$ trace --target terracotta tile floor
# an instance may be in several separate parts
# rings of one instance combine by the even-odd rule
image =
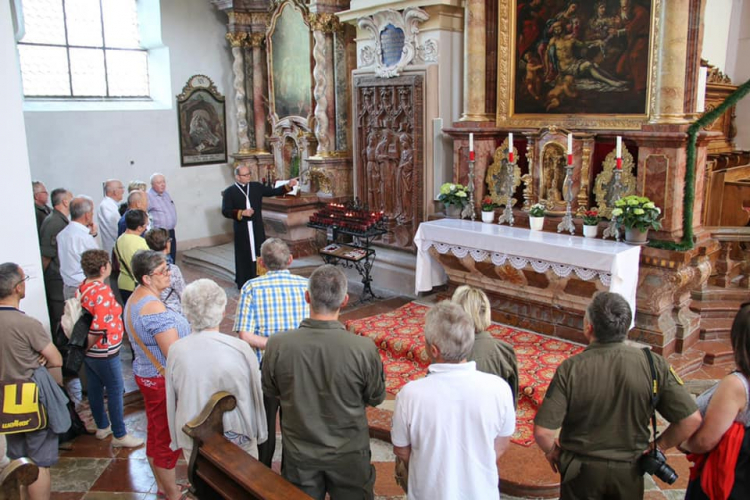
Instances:
[[[109,440],[99,441],[92,436],[81,436],[74,441],[72,451],[61,451],[59,464],[53,468],[53,500],[135,500],[156,499],[156,486],[145,456],[145,447],[133,450],[110,448]],[[556,495],[558,478],[552,473],[538,448],[513,445],[501,461],[503,500],[541,497],[552,498]],[[406,498],[393,479],[393,456],[390,444],[381,439],[372,439],[373,461],[377,474],[375,488],[376,498],[380,500],[399,500]],[[646,500],[671,500],[684,497],[688,463],[681,454],[671,454],[668,461],[680,475],[678,482],[672,487],[646,477]],[[206,274],[186,266],[181,267],[187,283],[203,277],[212,278],[228,292],[227,316],[222,323],[222,331],[231,332],[238,294],[235,284]],[[409,299],[397,297],[362,306],[346,308],[343,319],[354,319],[380,313],[404,305]],[[146,419],[142,402],[136,400],[126,404],[126,426],[136,436],[145,437]],[[369,412],[377,436],[387,440],[390,430],[389,418],[393,405],[392,396],[380,408]],[[729,370],[727,366],[705,367],[694,374],[698,378],[718,378]],[[186,463],[180,460],[177,469],[178,482],[187,482]],[[516,492],[519,486],[526,492],[537,492],[531,496],[516,497],[507,495]],[[281,448],[279,433],[274,468],[278,473]],[[132,379],[132,373],[128,372],[130,362],[124,362],[126,378]],[[74,391],[74,396],[80,397],[80,391]]]

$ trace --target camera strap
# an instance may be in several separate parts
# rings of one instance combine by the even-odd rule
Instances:
[[[653,446],[656,450],[657,429],[656,408],[659,399],[658,394],[658,384],[653,356],[649,348],[644,348],[643,350],[648,360],[651,374],[652,384],[651,383],[652,388],[651,403],[652,409],[651,420],[653,432]]]

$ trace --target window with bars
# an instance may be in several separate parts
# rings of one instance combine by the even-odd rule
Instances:
[[[25,97],[60,98],[149,98],[148,51],[140,46],[136,0],[21,0],[24,34],[18,45],[24,93]]]

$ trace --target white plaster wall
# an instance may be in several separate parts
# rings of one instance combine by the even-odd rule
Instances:
[[[703,22],[704,22],[704,35],[702,51],[702,57],[707,60],[710,64],[718,68],[722,71],[726,71],[727,67],[727,51],[729,40],[730,31],[724,27],[729,26],[732,15],[733,5],[737,0],[707,0]]]
[[[727,54],[727,66],[726,73],[736,85],[740,85],[750,80],[750,40],[750,0],[733,0],[733,5]],[[750,96],[746,96],[738,104],[736,110],[736,121],[738,133],[735,139],[736,147],[743,150],[750,150]],[[709,0],[709,5],[713,0]]]
[[[0,109],[4,110],[0,124],[0,135],[3,139],[2,182],[0,182],[0,213],[4,213],[2,243],[0,243],[0,262],[15,262],[23,267],[27,275],[31,277],[26,286],[26,297],[21,303],[21,309],[43,323],[49,331],[49,323],[45,295],[38,238],[36,230],[28,155],[26,148],[26,137],[22,107],[21,80],[17,57],[9,1],[0,1],[0,64],[4,68],[3,76],[0,80]]]
[[[180,168],[177,113],[174,96],[178,95],[191,75],[200,74],[210,76],[227,101],[228,150],[230,154],[237,150],[235,119],[232,112],[233,85],[231,50],[224,37],[226,30],[226,15],[218,11],[207,0],[161,0],[162,41],[169,51],[172,104],[171,109],[158,110],[106,111],[25,111],[25,118],[32,177],[45,181],[49,190],[63,186],[78,194],[88,194],[98,202],[101,198],[101,182],[108,178],[119,178],[126,182],[135,179],[147,180],[156,170],[166,175],[169,191],[176,203],[178,214],[177,239],[179,249],[185,250],[192,240],[202,239],[231,232],[231,223],[220,215],[221,190],[232,182],[231,169],[226,164]]]

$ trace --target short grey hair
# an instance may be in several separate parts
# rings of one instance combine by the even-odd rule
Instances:
[[[317,313],[329,314],[338,311],[346,296],[348,287],[348,281],[343,271],[339,268],[330,264],[326,264],[316,269],[309,278],[308,285],[308,290],[310,298],[310,306],[312,310]]]
[[[53,207],[57,206],[63,203],[63,202],[70,193],[67,189],[63,188],[57,188],[52,191],[50,196],[51,198],[51,202]]]
[[[466,312],[458,305],[443,300],[427,312],[424,334],[426,342],[439,348],[442,359],[449,363],[457,363],[467,359],[473,347],[475,331],[473,322]]]
[[[45,187],[42,181],[34,180],[32,182],[33,194],[37,194],[37,193],[42,191]]]
[[[198,279],[187,286],[184,291],[181,300],[183,310],[186,317],[192,326],[193,330],[197,332],[211,328],[218,327],[223,319],[227,303],[227,299],[226,292],[217,284],[213,280],[207,279]]]
[[[117,189],[117,184],[122,185],[121,181],[117,179],[109,179],[105,181],[104,186],[104,195],[108,195],[112,193]]]
[[[166,177],[162,174],[157,172],[151,175],[149,181],[150,184],[153,185],[154,181],[157,177],[164,177],[166,181]]]
[[[139,190],[135,190],[135,191],[130,192],[127,199],[128,207],[131,207],[138,202],[142,201],[143,197],[148,195],[143,191]]]
[[[79,196],[70,201],[70,214],[71,220],[78,220],[85,216],[88,213],[93,212],[94,208],[94,204],[92,199],[87,196]]]
[[[249,172],[249,166],[240,164],[241,165],[237,165],[234,169],[234,174],[235,176],[239,176],[239,173],[242,168],[247,168]]]
[[[586,311],[586,315],[593,328],[594,337],[601,343],[619,342],[626,338],[632,322],[632,312],[629,303],[620,294],[609,292],[600,292],[595,295],[592,300]]]
[[[11,262],[0,264],[0,299],[4,299],[12,295],[15,287],[22,278],[22,272],[19,265]]]
[[[287,269],[289,260],[291,255],[290,251],[287,245],[283,240],[276,238],[268,238],[261,246],[261,257],[266,268],[271,271],[277,271]]]

